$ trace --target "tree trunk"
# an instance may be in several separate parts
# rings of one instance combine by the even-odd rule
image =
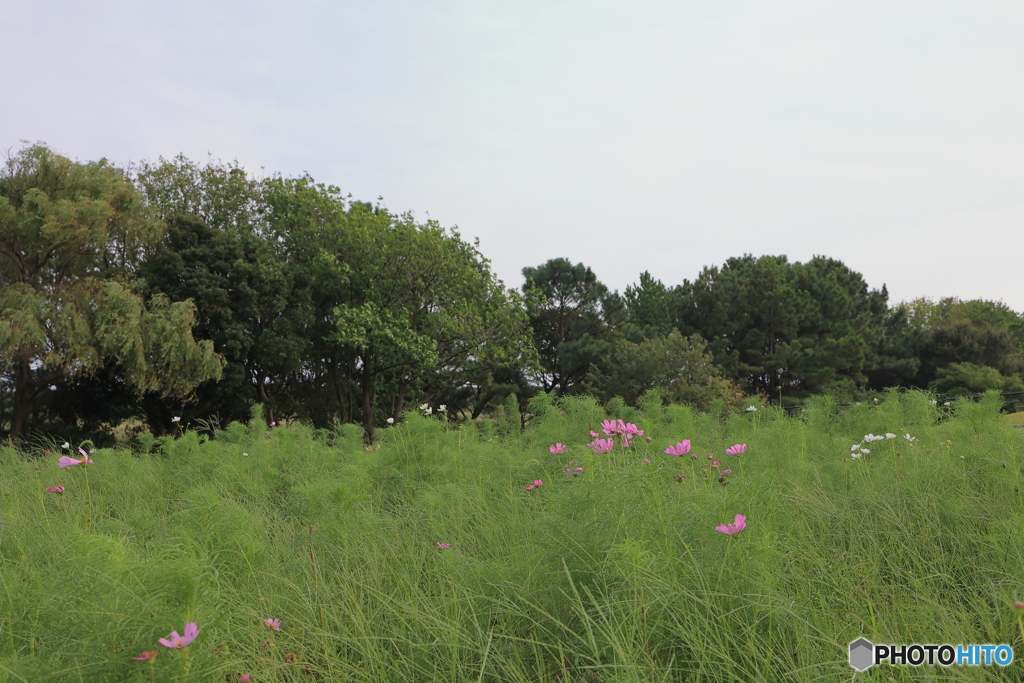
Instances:
[[[364,358],[362,373],[361,371],[362,387],[363,424],[365,432],[366,443],[372,445],[375,437],[374,412],[374,405],[372,387],[373,381],[372,358]]]
[[[40,385],[38,381],[33,381],[28,359],[24,359],[20,363],[12,409],[10,440],[15,441],[19,440],[26,426],[27,418],[31,402],[37,393]]]

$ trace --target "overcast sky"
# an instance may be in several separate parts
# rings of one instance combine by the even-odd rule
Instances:
[[[887,284],[891,303],[926,296],[994,299],[1024,312],[1024,2],[1008,1],[945,2],[941,0],[618,2],[542,0],[488,1],[166,2],[7,2],[0,23],[0,147],[17,151],[22,140],[42,142],[80,162],[105,157],[117,165],[181,153],[195,160],[236,159],[252,172],[309,174],[354,196],[457,228],[465,239],[479,238],[482,251],[508,286],[522,285],[521,269],[559,256],[589,265],[606,285],[621,291],[646,269],[669,286],[696,277],[702,268],[742,254],[785,254],[794,262],[825,254],[862,273],[872,289]]]

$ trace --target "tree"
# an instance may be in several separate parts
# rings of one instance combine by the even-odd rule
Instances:
[[[966,362],[964,363],[951,363],[946,367],[938,369],[936,379],[930,383],[929,388],[939,394],[948,396],[980,394],[990,390],[1011,392],[1024,390],[1024,383],[1019,378],[1003,376],[997,369]]]
[[[679,308],[679,288],[669,289],[660,281],[655,279],[646,271],[639,276],[639,285],[627,287],[623,295],[627,321],[634,327],[639,338],[655,338],[669,333],[674,327],[673,313]]]
[[[886,310],[886,291],[869,291],[861,276],[836,260],[815,256],[808,264],[789,263],[785,256],[743,257],[730,259],[721,267],[705,268],[694,282],[685,281],[680,289],[681,301],[677,318],[680,329],[686,334],[698,333],[708,340],[709,349],[727,376],[741,379],[748,391],[775,397],[783,391],[800,396],[823,391],[847,393],[868,382],[864,372],[873,366],[879,326]]]
[[[928,299],[919,299],[893,307],[886,318],[879,355],[881,359],[879,369],[872,378],[872,386],[878,388],[895,385],[922,388],[933,386],[940,378],[946,383],[952,381],[944,370],[958,364],[995,369],[1004,378],[1020,377],[1024,367],[1024,319],[1000,302],[979,300],[965,301],[947,297],[938,302]],[[961,369],[950,371],[958,377],[967,377]],[[980,376],[973,369],[968,374]]]
[[[526,307],[540,361],[540,371],[537,378],[546,392],[566,393],[584,379],[592,363],[598,362],[612,351],[613,344],[608,338],[611,327],[610,322],[615,311],[621,307],[621,299],[609,293],[590,268],[581,263],[574,266],[566,259],[557,257],[535,268],[524,268]]]
[[[147,304],[136,291],[133,273],[162,228],[147,212],[143,199],[122,171],[102,160],[86,164],[75,163],[37,144],[8,159],[0,179],[0,366],[14,390],[10,437],[17,440],[24,431],[29,408],[35,398],[55,384],[92,375],[108,364],[136,396],[149,392],[183,398],[201,381],[219,376],[221,365],[210,343],[193,340],[194,308],[190,302],[171,302],[164,297],[155,297]]]
[[[619,395],[628,405],[634,405],[648,390],[657,389],[665,401],[671,403],[688,403],[705,410],[715,398],[724,398],[729,406],[739,408],[743,397],[742,391],[723,376],[707,350],[707,344],[698,336],[688,338],[674,330],[664,337],[643,340],[639,343],[623,340],[619,342],[605,368],[592,367],[587,379],[587,387],[604,403]]]

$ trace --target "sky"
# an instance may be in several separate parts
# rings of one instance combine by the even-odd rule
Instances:
[[[9,3],[0,26],[0,149],[12,153],[34,141],[81,162],[105,158],[117,165],[183,154],[194,160],[236,160],[254,174],[309,175],[362,199],[457,229],[467,241],[476,237],[498,276],[510,287],[522,286],[521,269],[560,257],[588,265],[608,287],[622,291],[646,270],[669,286],[695,279],[702,269],[743,254],[788,256],[792,262],[828,255],[863,275],[870,288],[888,287],[891,304],[920,297],[1000,300],[1024,312],[1024,3],[1015,1],[873,0],[685,1],[520,0],[247,2],[58,1]]]

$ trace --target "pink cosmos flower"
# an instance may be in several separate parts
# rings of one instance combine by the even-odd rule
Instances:
[[[723,476],[730,474],[731,474],[731,469],[720,470],[720,475]]]
[[[139,655],[132,658],[136,661],[144,661],[154,659],[158,655],[158,651],[142,651]]]
[[[725,453],[729,455],[736,455],[741,454],[745,452],[747,448],[747,444],[736,444],[725,450]]]
[[[185,632],[184,636],[180,636],[177,631],[172,631],[168,638],[159,638],[158,642],[168,648],[183,648],[187,646],[195,640],[199,633],[196,622],[188,622],[185,627]]]
[[[735,517],[734,522],[729,524],[724,524],[716,526],[716,530],[728,535],[736,535],[744,529],[746,525],[746,517],[738,513]]]
[[[596,439],[597,438],[601,435],[600,434],[596,432],[591,430],[589,433],[590,433],[591,437]]]
[[[533,482],[534,483],[525,487],[524,486],[525,490],[531,490],[543,486],[543,481],[538,479]]]
[[[239,676],[239,683],[250,683],[251,678],[249,674],[243,674]]]
[[[565,453],[567,449],[564,445],[560,443],[556,443],[556,444],[549,447],[550,453],[554,454],[558,454]]]
[[[443,549],[447,549],[451,547],[452,543],[446,543],[436,542],[436,544],[439,548]]]
[[[689,439],[679,442],[665,450],[665,454],[676,456],[682,456],[690,452],[691,446],[691,442]]]
[[[280,632],[280,619],[266,618],[264,621],[266,628],[275,631]]]
[[[651,439],[654,438],[650,436],[646,436],[645,438],[648,442],[653,440]]]
[[[675,479],[677,482],[681,482],[685,479],[685,475],[679,475],[675,477]]]
[[[58,461],[59,467],[62,468],[84,464],[93,464],[93,461],[88,457],[88,453],[83,449],[79,447],[79,451],[83,457],[80,459],[72,458],[68,456],[61,456]]]
[[[644,431],[639,429],[636,424],[630,423],[626,423],[624,427],[624,432],[633,436],[640,436],[644,435]]]
[[[639,460],[639,463],[642,464],[650,464],[650,459],[646,458]]]
[[[612,450],[614,446],[614,438],[609,438],[607,439],[596,439],[587,445],[593,449],[594,455],[602,455]]]
[[[720,465],[720,461],[718,460],[713,460],[712,463],[712,467],[716,468]]]
[[[625,430],[625,423],[621,420],[606,420],[602,422],[602,430],[605,435],[614,436],[623,433]]]
[[[63,485],[58,485],[58,486],[46,488],[46,492],[51,493],[55,493],[62,494],[65,488]]]

